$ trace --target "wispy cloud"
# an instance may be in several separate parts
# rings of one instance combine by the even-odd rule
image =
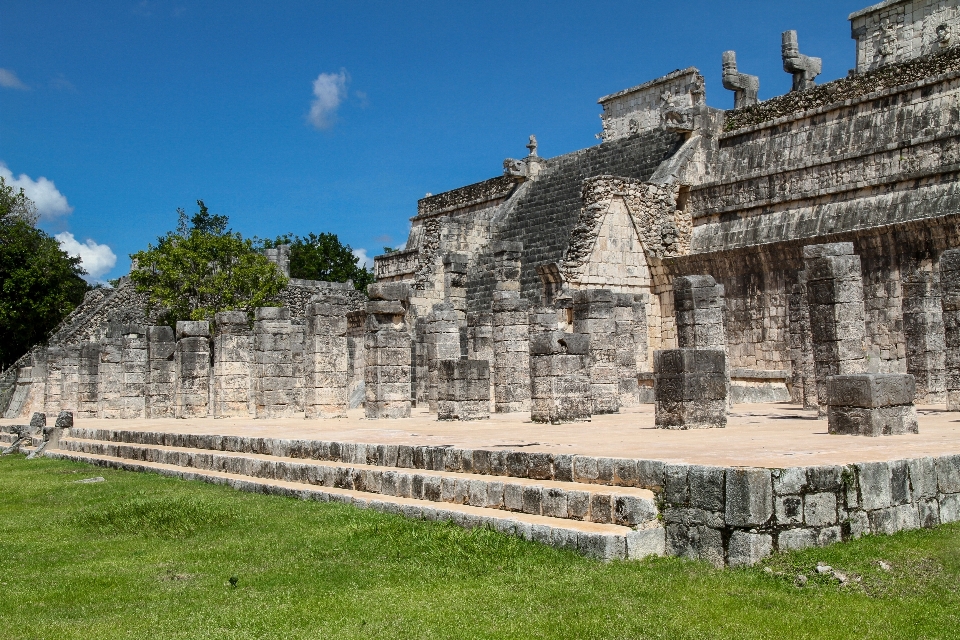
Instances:
[[[57,189],[54,182],[42,176],[35,180],[24,174],[16,178],[6,165],[0,162],[0,174],[8,184],[18,190],[22,188],[24,192],[35,204],[41,220],[48,221],[70,214],[74,209],[68,202],[66,197]]]
[[[3,68],[0,68],[0,87],[21,90],[27,90],[30,88],[21,81],[14,71]]]
[[[50,87],[56,90],[75,93],[77,90],[74,84],[66,78],[64,74],[61,73],[50,80]]]
[[[357,249],[353,249],[353,255],[359,259],[359,265],[368,269],[372,269],[374,265],[374,262],[372,258],[368,257],[366,249],[361,248]]]
[[[337,109],[347,95],[347,86],[349,78],[345,70],[342,70],[338,73],[322,73],[313,81],[313,89],[314,99],[311,104],[308,120],[314,127],[321,130],[330,128],[335,120]]]
[[[87,272],[86,280],[93,282],[98,281],[100,277],[106,274],[116,265],[117,257],[109,246],[105,244],[100,244],[89,238],[84,243],[78,242],[71,232],[63,232],[54,236],[60,244],[62,250],[72,256],[79,256],[83,267]]]

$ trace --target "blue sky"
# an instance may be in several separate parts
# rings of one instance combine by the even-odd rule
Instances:
[[[0,1],[0,171],[34,193],[44,215],[41,226],[81,252],[99,278],[117,277],[129,271],[129,255],[175,226],[178,206],[194,212],[199,197],[216,213],[228,214],[233,228],[248,236],[329,231],[371,256],[404,242],[418,198],[499,175],[504,157],[522,157],[528,134],[537,134],[542,156],[550,157],[597,144],[599,97],[688,66],[697,66],[707,79],[707,102],[714,107],[731,108],[733,95],[720,84],[721,52],[736,49],[741,70],[761,77],[761,100],[789,91],[791,78],[780,67],[780,33],[798,29],[801,52],[824,58],[823,82],[843,76],[856,64],[847,15],[869,4],[863,0],[688,2],[431,2],[389,2],[106,0],[94,2]],[[108,270],[111,250],[118,258]]]

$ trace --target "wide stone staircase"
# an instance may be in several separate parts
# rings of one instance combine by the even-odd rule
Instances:
[[[426,520],[447,520],[468,528],[484,527],[606,560],[664,554],[664,535],[655,493],[643,488],[605,484],[602,478],[585,479],[574,467],[590,469],[592,458],[521,451],[470,451],[451,447],[272,439],[268,438],[73,427],[59,438],[58,447],[46,450],[47,456],[84,462],[105,467],[150,472],[232,486],[236,489],[324,501],[335,501]]]

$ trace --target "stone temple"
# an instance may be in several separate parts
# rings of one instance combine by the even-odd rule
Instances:
[[[739,68],[734,50],[717,55],[734,110],[707,107],[705,81],[692,67],[601,98],[600,144],[567,155],[543,159],[531,135],[525,158],[507,159],[492,179],[421,199],[404,249],[375,258],[376,282],[365,295],[346,284],[291,280],[280,307],[217,314],[215,320],[156,327],[128,279],[112,290],[94,290],[61,327],[0,377],[0,424],[10,445],[107,466],[152,471],[312,499],[341,501],[415,517],[484,526],[606,559],[667,553],[734,565],[751,564],[773,552],[960,520],[960,430],[946,417],[960,405],[960,0],[888,0],[850,15],[857,60],[846,78],[818,84],[822,62],[794,30],[780,35],[783,69],[793,77],[792,92],[759,102],[760,79]],[[283,247],[269,256],[288,272]]]

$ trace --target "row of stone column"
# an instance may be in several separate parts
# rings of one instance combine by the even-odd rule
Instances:
[[[345,416],[349,403],[350,373],[347,316],[351,309],[348,300],[334,296],[307,304],[305,324],[293,324],[288,308],[256,308],[252,327],[245,312],[219,312],[214,318],[215,334],[211,337],[210,323],[202,321],[177,322],[176,330],[163,326],[143,326],[110,322],[103,327],[101,341],[72,346],[51,346],[39,353],[32,371],[36,394],[47,413],[71,410],[79,417],[122,418],[258,417],[267,418],[298,416],[325,418]]]

